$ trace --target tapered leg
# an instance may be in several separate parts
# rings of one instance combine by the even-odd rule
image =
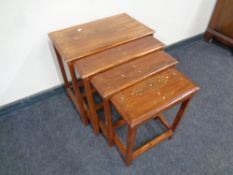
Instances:
[[[88,124],[88,120],[86,110],[85,112],[83,101],[80,90],[78,86],[77,80],[75,74],[74,68],[72,63],[70,63],[68,64],[71,76],[72,82],[72,86],[74,90],[75,98],[76,101],[78,105],[79,110],[82,120],[85,126],[86,125]]]
[[[87,78],[83,80],[84,84],[85,91],[88,103],[89,108],[88,109],[88,114],[91,120],[91,121],[95,134],[99,134],[100,132],[99,125],[99,121],[96,111],[95,103],[93,93],[91,87],[90,80]]]
[[[130,166],[133,160],[133,153],[136,140],[137,131],[137,127],[130,128],[128,125],[128,132],[127,145],[126,158],[126,162],[127,166]]]
[[[106,127],[107,125],[108,142],[109,146],[112,146],[113,144],[113,131],[112,118],[112,114],[110,102],[108,99],[104,99],[104,107],[105,123]]]
[[[189,102],[190,104],[191,98],[190,98],[186,100],[182,103],[182,104],[173,122],[171,126],[171,129],[173,133],[175,132],[177,128],[185,113],[187,109]],[[172,138],[174,134],[170,137],[170,139]]]

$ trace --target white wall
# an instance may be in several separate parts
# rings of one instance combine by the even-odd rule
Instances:
[[[47,33],[52,31],[97,19],[125,12],[157,31],[155,36],[165,43],[170,44],[201,33],[205,31],[216,0],[123,0],[45,0],[0,0],[0,93],[0,106],[47,89],[62,83],[61,76],[56,61],[49,45],[49,41]]]

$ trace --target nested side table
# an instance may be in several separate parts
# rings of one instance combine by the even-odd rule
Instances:
[[[84,125],[87,125],[89,120],[91,122],[95,133],[99,134],[99,124],[94,109],[99,108],[94,104],[93,97],[93,90],[90,84],[89,75],[80,77],[82,78],[78,81],[76,76],[74,64],[79,60],[82,62],[87,59],[101,59],[103,55],[103,51],[108,50],[104,53],[109,56],[107,52],[112,51],[111,56],[115,58],[115,62],[110,63],[105,67],[103,64],[102,68],[93,68],[92,75],[104,70],[112,67],[134,58],[152,51],[162,47],[162,43],[151,37],[147,37],[153,35],[154,31],[126,14],[122,14],[114,16],[92,22],[49,33],[49,36],[53,44],[63,78],[66,90],[70,98],[74,103],[80,114]],[[139,42],[143,43],[140,48],[141,52],[134,50],[135,52],[133,57],[125,55],[124,59],[119,56],[119,54],[126,53],[119,50],[111,50],[114,47],[126,47],[122,49],[132,50],[134,44],[135,45],[140,46]],[[72,82],[68,82],[67,74],[64,68],[64,64],[68,65],[70,75]],[[77,63],[77,71],[80,72],[79,68],[85,71],[85,68],[80,68]],[[84,87],[84,93],[81,93],[80,87]],[[119,57],[114,57],[114,53],[118,53]],[[130,43],[130,46],[124,46],[125,43]],[[138,39],[144,38],[145,37],[146,41]],[[88,99],[86,104],[84,98]],[[121,58],[121,61],[120,61],[116,58]],[[91,62],[86,62],[87,65]],[[96,55],[100,53],[100,56]],[[148,43],[147,40],[151,42]]]
[[[109,137],[109,139],[113,139],[121,152],[125,157],[127,166],[131,165],[132,161],[142,154],[155,146],[164,140],[172,138],[187,109],[189,103],[194,95],[199,89],[199,87],[183,74],[175,69],[171,68],[165,70],[150,77],[112,96],[110,100],[122,117],[126,124],[128,129],[127,134],[127,145],[125,146],[122,142],[120,138],[115,129],[111,130],[112,134],[112,138]],[[165,131],[148,142],[144,144],[139,147],[136,147],[136,140],[138,128],[146,123],[150,122],[155,119],[159,119],[162,125],[164,125]],[[181,104],[174,119],[170,124],[167,119],[162,113],[179,104]],[[138,91],[139,88],[142,91]]]
[[[110,100],[113,95],[150,77],[169,68],[174,67],[178,63],[176,59],[171,56],[167,54],[162,50],[158,50],[156,51],[129,62],[118,66],[94,76],[91,78],[91,82],[100,95],[103,99],[105,119],[105,122],[100,121],[100,127],[107,138],[113,138],[111,130],[126,123],[122,120],[121,120],[113,124],[111,113],[111,109]],[[113,139],[108,139],[110,147],[113,145]],[[141,93],[139,88],[137,93]],[[114,142],[118,143],[117,140]]]

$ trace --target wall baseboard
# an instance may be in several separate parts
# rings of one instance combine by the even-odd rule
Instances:
[[[196,35],[192,37],[185,39],[175,43],[168,46],[167,46],[165,50],[169,52],[170,51],[175,50],[173,49],[177,49],[184,46],[192,43],[196,41],[203,40],[204,38],[204,33],[202,33],[197,35]]]
[[[66,91],[64,85],[62,84],[49,89],[43,91],[30,96],[24,98],[13,102],[6,105],[0,107],[0,117],[11,113],[29,106],[41,101],[45,100],[53,96],[67,92]],[[168,46],[165,50],[169,52],[175,49],[177,49],[194,42],[200,40],[202,40],[204,35],[202,32],[201,34],[191,37],[187,39],[182,40],[174,44]]]
[[[58,85],[49,89],[47,89],[38,93],[34,94],[24,98],[18,100],[8,104],[0,107],[0,117],[4,115],[6,115],[29,106],[41,101],[45,100],[53,96],[67,92],[66,91],[64,85],[62,84],[63,85]]]

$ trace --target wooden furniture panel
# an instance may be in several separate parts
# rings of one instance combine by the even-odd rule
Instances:
[[[233,38],[233,1],[231,0],[225,0],[224,6],[220,16],[221,16],[219,20],[218,25],[216,29],[218,31],[225,34],[226,35],[232,38]]]
[[[233,1],[231,0],[218,0],[216,4],[215,9],[213,13],[212,17],[207,30],[205,34],[205,40],[209,41],[209,40],[213,38],[218,40],[228,45],[233,46]]]
[[[154,38],[151,36],[147,36],[130,42],[129,42],[112,48],[96,54],[85,57],[85,59],[81,59],[77,60],[74,64],[81,78],[86,78],[91,76],[95,74],[111,68],[115,66],[126,62],[134,59],[141,56],[145,55],[154,51],[163,49],[166,46],[158,40]]]
[[[157,51],[150,54],[146,55],[134,60],[116,67],[104,72],[92,77],[91,81],[93,85],[98,91],[103,98],[105,98],[115,93],[136,83],[148,77],[168,68],[174,66],[178,63],[174,58],[162,51]]]
[[[111,100],[116,108],[122,115],[124,119],[128,122],[130,126],[134,126],[147,120],[151,117],[154,117],[154,115],[179,101],[186,96],[192,94],[199,89],[195,84],[181,73],[175,69],[171,68],[144,80],[114,95]]]
[[[62,57],[66,62],[81,58],[110,48],[148,35],[152,35],[154,32],[153,30],[147,27],[126,14],[122,14],[114,16],[92,22],[80,25],[75,26],[65,29],[49,33],[49,36],[57,50],[58,50]]]

